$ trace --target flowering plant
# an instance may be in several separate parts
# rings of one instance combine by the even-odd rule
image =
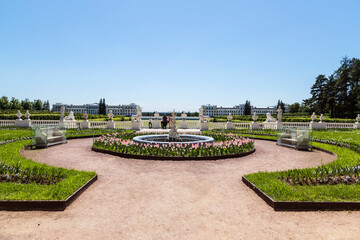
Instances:
[[[119,133],[115,133],[113,134],[108,134],[100,136],[94,143],[94,147],[127,154],[131,154],[153,156],[163,156],[186,157],[205,157],[210,156],[231,155],[250,151],[254,148],[254,144],[251,139],[239,136],[232,136],[228,138],[228,140],[209,143],[191,143],[183,144],[179,143],[159,144],[148,144],[136,143],[129,139],[123,139]]]

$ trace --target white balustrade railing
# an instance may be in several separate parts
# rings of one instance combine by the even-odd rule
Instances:
[[[0,127],[4,127],[15,126],[15,120],[0,120]]]
[[[107,121],[89,121],[90,123],[90,128],[107,128]]]
[[[354,123],[326,123],[326,127],[327,129],[334,128],[339,128],[337,129],[346,128],[354,128]]]
[[[281,124],[285,127],[293,128],[302,127],[309,127],[310,125],[310,123],[306,122],[284,122]]]
[[[252,123],[233,123],[235,129],[250,129],[250,124]]]
[[[223,122],[209,122],[208,128],[210,129],[208,130],[219,129],[225,129],[225,124],[227,123]]]
[[[326,129],[348,129],[359,128],[359,125],[352,123],[333,123],[325,122]],[[31,126],[42,126],[57,125],[61,122],[58,120],[31,120]],[[282,126],[285,127],[297,128],[298,127],[310,127],[310,122],[281,122]],[[132,129],[132,121],[115,121],[115,128],[122,129]],[[219,129],[225,129],[226,122],[208,122],[208,130]],[[278,125],[276,122],[264,122],[259,124],[259,129],[267,129],[276,130]],[[90,125],[90,128],[107,128],[107,121],[89,121]],[[188,129],[200,129],[199,120],[189,120],[186,121]],[[234,129],[250,129],[251,123],[243,123],[233,122]],[[66,121],[65,123],[67,128],[80,128],[81,121]],[[0,127],[8,127],[15,126],[15,120],[0,120]],[[148,120],[142,120],[141,123],[141,128],[149,128],[149,124]],[[179,129],[181,125],[181,121],[180,120],[176,122],[176,127]],[[169,126],[166,127],[169,128]]]
[[[264,123],[259,123],[260,129],[275,130],[277,129],[277,123],[275,122],[262,122]]]
[[[31,124],[32,126],[36,126],[40,127],[47,126],[59,125],[59,120],[31,120]]]
[[[187,121],[187,125],[188,129],[197,129],[201,128],[199,126],[199,121]],[[179,123],[181,122],[180,120]]]
[[[73,129],[80,128],[80,126],[81,122],[79,121],[68,121],[70,122],[65,122],[66,126],[66,128]]]
[[[132,129],[132,125],[131,121],[116,121],[115,124],[115,128],[120,129]]]

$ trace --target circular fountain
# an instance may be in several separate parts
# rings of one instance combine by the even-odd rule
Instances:
[[[215,140],[211,137],[196,135],[192,135],[182,134],[177,136],[179,137],[175,138],[171,138],[170,135],[166,134],[161,134],[163,135],[150,135],[138,136],[133,138],[133,141],[137,143],[150,144],[161,144],[165,145],[170,143],[181,144],[187,144],[206,143],[210,143],[214,141]]]
[[[178,134],[176,126],[176,113],[174,109],[172,113],[172,117],[170,120],[170,130],[169,134],[154,135],[150,135],[138,136],[133,138],[133,141],[137,143],[148,144],[160,144],[164,145],[172,143],[179,144],[189,144],[206,143],[210,143],[214,141],[215,140],[211,137],[205,136],[200,135]]]

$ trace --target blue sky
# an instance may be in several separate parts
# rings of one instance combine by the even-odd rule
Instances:
[[[106,98],[106,102],[112,104],[125,104],[134,102],[142,106],[145,111],[163,111],[175,109],[179,111],[195,111],[203,104],[213,104],[231,106],[250,100],[253,105],[259,107],[273,105],[280,99],[287,103],[292,103],[309,97],[310,88],[318,74],[331,74],[339,65],[339,61],[345,56],[360,58],[360,1],[303,1],[210,1],[168,1],[89,1],[22,1],[0,0],[0,94],[10,97],[49,100],[51,104],[57,102],[78,104],[98,102],[100,98]]]

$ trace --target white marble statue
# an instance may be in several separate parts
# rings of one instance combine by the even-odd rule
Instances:
[[[268,112],[266,115],[267,117],[265,122],[276,122],[276,119],[270,115],[272,114]]]
[[[172,139],[178,139],[179,137],[179,135],[176,128],[176,113],[174,109],[172,113],[172,118],[170,120],[170,125],[169,123],[170,127],[169,138]]]
[[[232,114],[230,112],[229,115],[227,117],[228,122],[231,122],[233,118]]]
[[[65,120],[71,121],[75,121],[74,112],[72,111],[70,111],[69,115],[65,117]]]
[[[255,111],[252,117],[253,121],[256,122],[258,118],[257,114],[256,113]]]

